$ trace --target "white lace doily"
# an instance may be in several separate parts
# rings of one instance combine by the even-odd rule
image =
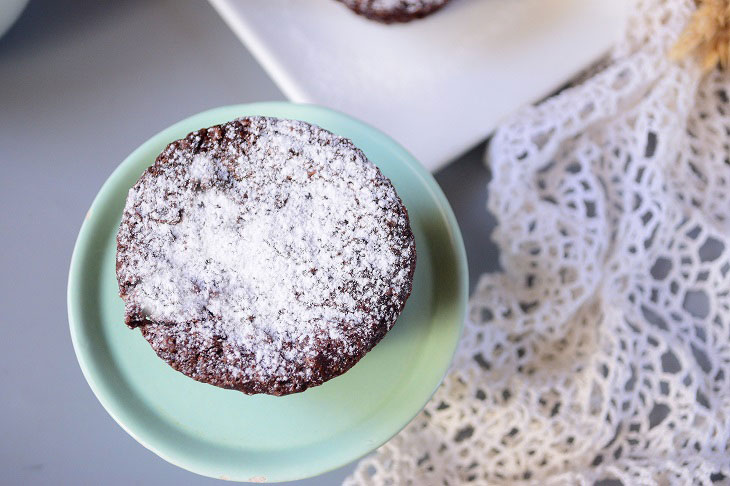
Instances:
[[[624,40],[605,69],[539,105],[520,112],[494,135],[488,156],[493,178],[489,186],[489,206],[499,223],[492,237],[500,247],[503,273],[484,275],[470,301],[469,317],[458,355],[447,378],[425,410],[400,434],[362,462],[346,485],[568,484],[591,485],[610,478],[625,485],[728,484],[730,472],[730,75],[717,71],[703,78],[696,61],[672,62],[666,55],[695,8],[692,0],[640,0],[635,3]]]

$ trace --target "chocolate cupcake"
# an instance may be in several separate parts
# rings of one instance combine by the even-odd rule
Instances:
[[[391,183],[352,142],[306,122],[250,116],[198,131],[168,145],[130,190],[117,237],[117,275],[127,326],[139,329],[158,355],[174,368],[198,381],[251,394],[262,393],[281,395],[303,391],[345,373],[381,340],[395,322],[411,292],[416,259],[415,245],[406,210]]]
[[[370,19],[385,23],[405,22],[424,17],[436,11],[444,6],[450,0],[339,0],[357,13]]]

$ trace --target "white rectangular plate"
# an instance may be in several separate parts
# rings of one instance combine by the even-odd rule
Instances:
[[[620,35],[627,4],[625,0],[454,0],[443,9],[424,19],[401,25],[383,25],[358,16],[335,0],[209,0],[228,24],[248,47],[289,99],[296,102],[314,103],[336,109],[371,124],[393,137],[409,150],[430,170],[437,169],[485,138],[504,117],[526,103],[532,102],[548,94],[605,52]]]

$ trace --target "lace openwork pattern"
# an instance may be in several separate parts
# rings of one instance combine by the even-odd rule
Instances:
[[[488,206],[499,222],[492,236],[500,249],[501,273],[483,275],[470,300],[469,317],[457,357],[445,381],[425,410],[399,435],[361,462],[347,485],[570,484],[729,484],[730,468],[730,75],[719,70],[706,76],[692,59],[675,64],[666,55],[695,8],[693,0],[636,0],[624,37],[605,68],[539,105],[526,108],[501,127],[492,140],[487,158],[492,174]]]

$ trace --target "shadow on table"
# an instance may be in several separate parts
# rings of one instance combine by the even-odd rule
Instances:
[[[63,37],[66,33],[81,30],[88,25],[116,15],[122,10],[128,8],[132,5],[142,3],[141,0],[106,1],[70,0],[60,1],[54,0],[31,0],[28,4],[18,20],[5,35],[0,38],[0,59],[5,54],[14,50],[27,49],[49,42],[54,42]]]
[[[487,211],[487,184],[491,178],[488,168],[484,165],[485,141],[459,158],[455,162],[434,174],[452,207],[461,230],[468,260],[470,293],[472,292],[481,274],[488,272],[494,272],[500,269],[498,257],[499,251],[490,236],[496,224],[494,216]]]

